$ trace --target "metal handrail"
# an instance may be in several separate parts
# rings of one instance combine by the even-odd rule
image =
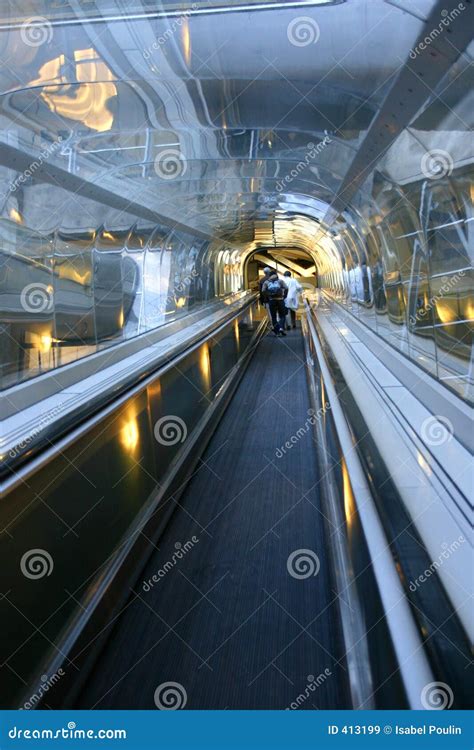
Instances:
[[[88,415],[74,413],[75,420],[84,419],[80,424],[52,443],[51,436],[48,440],[50,446],[44,450],[44,446],[32,447],[32,452],[37,451],[38,455],[28,456],[25,463],[14,469],[14,473],[3,480],[1,484],[2,494],[8,493],[60,453],[96,424],[118,409],[133,396],[145,389],[150,383],[173,367],[183,358],[193,351],[201,346],[204,341],[214,336],[229,325],[229,322],[242,315],[242,312],[254,304],[257,296],[253,294],[244,304],[240,306],[231,314],[218,321],[182,343],[174,353],[171,341],[167,353],[163,355],[138,378],[135,374],[133,380],[134,384],[128,382],[119,393],[115,387],[111,389],[109,400],[104,403],[104,399],[108,396],[102,392],[93,405],[88,403]],[[86,401],[90,402],[90,396],[85,392],[84,397]],[[95,413],[89,414],[95,403]]]
[[[369,485],[350,432],[313,319],[314,311],[305,300],[306,321],[308,333],[311,337],[318,360],[321,376],[344,460],[349,474],[353,495],[365,537],[387,622],[410,709],[424,709],[421,698],[424,687],[434,679],[422,641],[399,577],[386,535],[373,498]],[[356,653],[349,666],[352,679],[351,686],[353,698],[360,695],[363,700],[355,708],[371,708],[367,703],[374,695],[366,695],[369,683],[364,670],[364,656],[367,644],[354,638],[354,634],[349,632],[348,636]],[[340,547],[344,541],[339,534],[335,539],[336,553],[344,566],[342,574],[348,592],[351,588],[350,571],[344,563],[348,551]],[[343,629],[345,636],[355,623],[349,621],[349,612],[343,612]],[[333,520],[339,529],[337,514]],[[357,617],[356,627],[360,629],[361,624]],[[331,502],[327,509],[331,513]]]

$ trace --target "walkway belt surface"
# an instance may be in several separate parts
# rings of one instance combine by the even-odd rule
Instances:
[[[260,344],[195,473],[183,495],[123,614],[117,619],[77,707],[81,708],[154,709],[156,688],[171,681],[184,688],[188,709],[284,709],[297,701],[300,709],[348,708],[345,665],[337,617],[337,604],[330,582],[323,521],[320,505],[315,439],[308,421],[309,403],[302,336],[298,330],[279,340],[270,333]],[[289,558],[297,550],[308,550],[320,559],[319,573],[316,562],[307,578],[295,577],[306,573],[296,564],[302,553]],[[142,582],[150,580],[152,584],[148,592]],[[292,448],[281,449],[293,437]]]

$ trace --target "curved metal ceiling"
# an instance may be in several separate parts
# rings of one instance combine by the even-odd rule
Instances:
[[[178,4],[97,0],[85,5],[76,0],[64,0],[52,14],[46,2],[36,2],[36,17],[21,19],[17,7],[0,27],[0,117],[10,134],[2,140],[0,158],[11,165],[12,152],[36,155],[40,144],[52,144],[36,175],[69,190],[95,196],[104,190],[128,202],[131,213],[234,244],[247,252],[263,244],[300,244],[311,251],[344,208],[354,216],[372,211],[373,167],[391,144],[395,145],[385,162],[387,175],[395,165],[405,173],[395,142],[403,137],[416,144],[419,134],[408,129],[413,108],[397,89],[397,80],[410,70],[411,54],[430,19],[440,10],[435,0],[418,1],[416,14],[407,3],[357,0],[335,3],[259,3],[250,13],[241,3]],[[465,105],[465,95],[450,88],[450,112]],[[440,82],[453,61],[445,54],[431,83]],[[429,84],[425,96],[435,117],[439,96]],[[410,116],[398,123],[393,103],[401,114],[403,105]],[[421,53],[415,63],[423,70],[425,59]],[[317,255],[327,252],[321,243]]]

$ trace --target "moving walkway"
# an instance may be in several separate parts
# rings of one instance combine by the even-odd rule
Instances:
[[[427,708],[466,707],[473,632],[469,585],[472,502],[473,305],[472,79],[474,5],[467,0],[355,0],[145,2],[36,0],[34,17],[27,3],[5,3],[0,24],[0,138],[1,456],[0,706],[34,707]],[[254,294],[264,264],[297,275],[307,293],[301,329],[280,341],[268,334]]]
[[[408,603],[406,573],[413,561],[405,538],[406,560],[398,560],[397,534],[389,545],[377,506],[378,485],[383,485],[395,508],[396,494],[388,479],[367,471],[343,409],[344,395],[316,314],[317,305],[307,301],[301,327],[284,338],[274,338],[251,293],[179,330],[176,325],[141,351],[101,371],[102,398],[83,402],[81,415],[73,398],[61,420],[50,418],[62,435],[38,434],[25,451],[11,455],[7,488],[3,566],[8,585],[2,604],[9,629],[4,644],[4,704],[31,707],[123,708],[166,708],[166,701],[185,701],[188,708],[368,708],[423,707],[422,689],[434,681],[434,670],[449,675],[459,704],[464,701],[459,654],[466,646],[462,628],[452,616],[428,650],[421,624],[436,606],[451,607],[439,584],[413,606]]]

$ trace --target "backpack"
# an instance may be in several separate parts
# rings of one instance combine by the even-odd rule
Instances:
[[[282,292],[281,288],[281,284],[279,280],[272,280],[267,282],[266,290],[266,294],[271,298],[273,297],[280,296]]]

